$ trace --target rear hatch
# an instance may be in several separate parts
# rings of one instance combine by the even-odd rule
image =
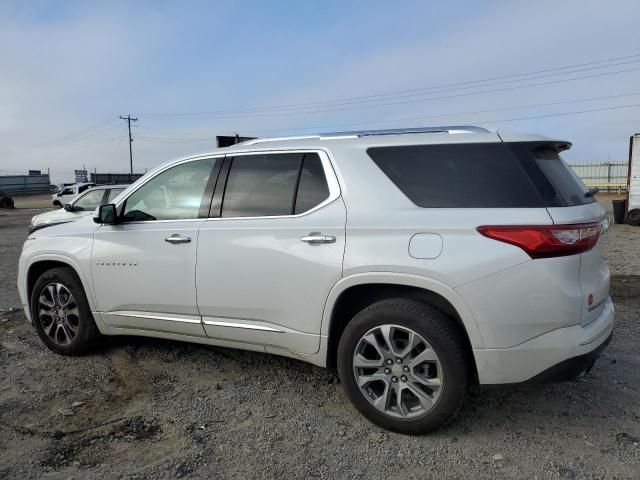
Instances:
[[[560,150],[568,148],[568,143],[534,143],[526,146],[522,145],[516,148],[525,148],[531,152],[531,167],[544,174],[534,179],[547,205],[547,209],[555,225],[594,224],[599,231],[598,241],[593,247],[575,256],[579,284],[582,292],[582,313],[580,323],[584,326],[592,322],[600,315],[609,296],[609,270],[601,255],[601,235],[608,229],[608,219],[602,206],[595,200],[594,196],[559,155]]]

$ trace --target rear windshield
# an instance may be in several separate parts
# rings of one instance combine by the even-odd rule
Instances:
[[[554,149],[542,146],[538,148],[533,148],[532,153],[536,164],[544,173],[546,178],[551,182],[558,194],[563,199],[565,206],[574,206],[595,202],[595,197],[586,195],[588,190],[581,180],[577,176]]]
[[[450,144],[380,147],[371,148],[366,151],[374,162],[413,203],[423,208],[522,208],[578,205],[595,201],[592,197],[585,196],[586,188],[559,156],[552,145],[540,143],[477,143],[473,144]]]

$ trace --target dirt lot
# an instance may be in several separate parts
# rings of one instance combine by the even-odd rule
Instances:
[[[614,225],[602,242],[614,276],[612,285],[618,323],[613,341],[587,377],[566,384],[485,389],[473,394],[456,420],[448,427],[427,437],[407,437],[385,432],[362,419],[350,405],[335,377],[328,371],[288,359],[260,354],[148,339],[119,338],[108,341],[93,355],[77,358],[59,357],[43,347],[20,311],[0,313],[0,478],[276,478],[374,478],[397,479],[426,478],[587,478],[636,479],[640,477],[640,275],[640,228]],[[0,309],[18,305],[14,271],[31,211],[22,210],[0,214]]]

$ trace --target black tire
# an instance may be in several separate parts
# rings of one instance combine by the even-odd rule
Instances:
[[[5,195],[4,196],[0,196],[0,208],[9,209],[13,209],[14,207],[14,203],[13,198]]]
[[[39,277],[34,286],[31,295],[31,309],[33,324],[42,341],[50,350],[63,355],[79,355],[85,353],[93,347],[101,336],[96,326],[82,285],[74,270],[70,268],[60,267],[46,271]],[[49,323],[50,316],[40,315],[40,297],[49,284],[61,284],[72,294],[77,306],[78,315],[73,315],[73,321],[76,331],[74,338],[67,344],[56,343],[45,331],[45,324]]]
[[[631,225],[636,226],[640,226],[640,209],[633,209],[628,212],[627,217],[627,222]]]
[[[435,308],[417,301],[401,298],[378,301],[359,312],[348,324],[340,340],[337,356],[337,366],[341,382],[349,398],[360,413],[376,425],[399,433],[415,435],[431,432],[451,420],[462,406],[469,383],[469,366],[466,358],[462,332],[452,320]],[[438,357],[444,380],[437,400],[431,408],[419,416],[411,418],[399,418],[385,413],[373,406],[357,385],[353,367],[353,356],[361,338],[368,332],[378,326],[391,324],[410,329],[424,338]]]

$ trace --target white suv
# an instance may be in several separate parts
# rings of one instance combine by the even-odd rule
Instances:
[[[52,195],[52,205],[55,207],[63,207],[81,193],[94,186],[95,186],[95,183],[77,183],[72,185],[67,186],[57,193]]]
[[[435,128],[347,133],[251,141],[205,155],[173,161],[150,172],[101,209],[97,217],[35,231],[25,243],[19,266],[19,290],[26,312],[43,342],[59,354],[78,354],[95,345],[102,335],[142,335],[285,355],[321,366],[337,367],[344,389],[358,410],[377,425],[404,433],[424,433],[441,425],[459,409],[470,384],[498,384],[570,378],[589,369],[613,332],[614,310],[609,294],[609,271],[599,252],[598,239],[605,226],[605,212],[557,154],[571,144],[536,136],[498,134],[476,127]]]

